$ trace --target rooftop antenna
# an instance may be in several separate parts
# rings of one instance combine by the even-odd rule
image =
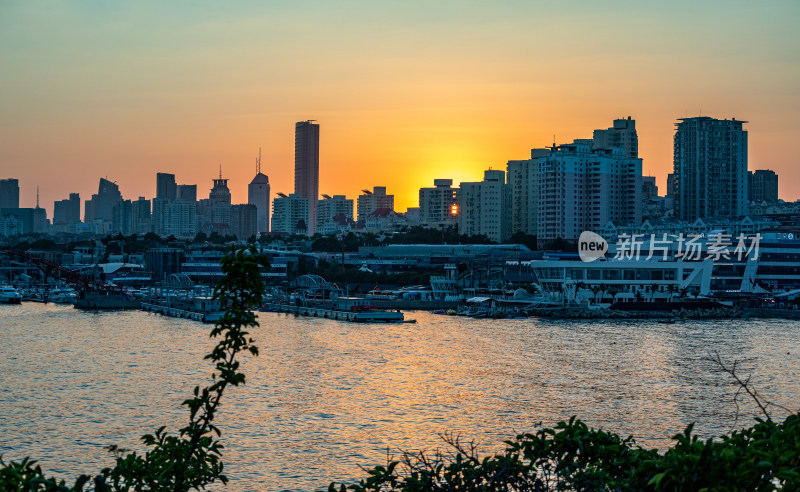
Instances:
[[[257,174],[261,172],[261,147],[259,147],[259,152],[257,162]]]
[[[220,162],[219,169],[219,179],[222,179],[222,171],[221,164]]]
[[[38,209],[40,208],[39,203],[39,185],[37,185],[37,193],[36,208]]]

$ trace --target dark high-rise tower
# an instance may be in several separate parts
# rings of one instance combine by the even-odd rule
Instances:
[[[157,183],[156,198],[167,200],[175,200],[177,197],[177,186],[174,174],[162,173],[157,173]]]
[[[98,193],[93,199],[95,203],[94,214],[95,212],[95,219],[101,219],[107,221],[112,221],[113,215],[113,207],[123,200],[117,184],[104,178],[100,178]]]
[[[319,124],[313,123],[314,119],[296,123],[295,142],[295,194],[308,199],[309,205],[308,234],[313,235],[316,231],[316,209],[319,192]]]
[[[749,185],[748,189],[749,195],[749,201],[760,202],[778,202],[778,176],[773,170],[757,170],[749,174]]]
[[[734,217],[747,214],[748,181],[748,132],[743,129],[744,121],[734,120],[720,120],[708,117],[680,118],[674,138],[675,214],[681,220],[692,221],[702,217]]]
[[[257,212],[257,232],[265,233],[269,232],[270,214],[270,186],[268,177],[261,172],[261,153],[259,148],[259,156],[256,162],[256,175],[248,186],[248,203],[256,206]]]
[[[177,199],[189,202],[197,202],[197,185],[191,185],[183,184],[181,185],[177,185]]]
[[[2,179],[0,182],[0,209],[7,208],[19,208],[19,184],[17,179]]]
[[[53,225],[71,225],[80,222],[80,198],[78,193],[70,193],[69,198],[67,199],[54,202],[54,210]]]

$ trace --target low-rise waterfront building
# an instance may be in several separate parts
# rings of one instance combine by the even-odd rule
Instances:
[[[185,252],[183,248],[151,248],[145,254],[145,267],[147,271],[151,273],[154,282],[158,282],[165,281],[169,275],[179,273],[185,257]]]
[[[209,285],[215,285],[224,276],[220,262],[221,258],[228,253],[214,250],[206,251],[193,250],[186,253],[179,270],[196,284]],[[269,283],[279,282],[287,279],[289,265],[297,263],[299,256],[308,256],[298,251],[280,251],[269,248],[259,248],[259,252],[268,257],[270,264],[270,269],[261,269],[261,275],[264,280]]]
[[[548,293],[562,293],[568,299],[587,298],[588,292],[580,293],[581,289],[592,291],[595,298],[601,290],[616,301],[641,300],[667,300],[676,296],[751,295],[773,291],[789,291],[800,288],[800,229],[773,228],[733,234],[723,229],[702,232],[670,234],[621,234],[611,243],[605,256],[595,261],[582,261],[576,254],[562,255],[546,254],[544,259],[527,262],[525,267],[534,273],[536,282]],[[507,268],[514,271],[518,268],[517,263],[510,263]]]
[[[371,270],[379,272],[393,272],[415,270],[428,271],[441,269],[447,264],[460,264],[472,263],[476,268],[482,265],[501,265],[510,260],[525,260],[534,258],[536,254],[524,245],[514,244],[482,244],[456,245],[444,244],[440,245],[422,244],[396,244],[384,246],[367,246],[359,248],[359,254],[350,261],[354,265],[364,265]]]
[[[587,262],[574,258],[572,259],[546,259],[527,262],[523,267],[531,270],[536,278],[536,282],[544,292],[553,295],[562,295],[567,301],[586,302],[591,300],[598,302],[607,298],[609,302],[644,301],[666,300],[685,290],[684,295],[690,291],[699,295],[707,295],[711,292],[712,261],[695,262],[638,260],[628,259]]]

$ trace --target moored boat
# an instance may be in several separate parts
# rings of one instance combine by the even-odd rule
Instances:
[[[2,286],[0,289],[0,304],[20,304],[22,297],[17,290],[10,286]]]

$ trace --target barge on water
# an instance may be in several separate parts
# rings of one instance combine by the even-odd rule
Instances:
[[[128,292],[121,289],[97,289],[95,290],[82,290],[78,294],[74,307],[78,309],[89,310],[108,310],[135,309],[139,307],[140,302],[135,296]]]
[[[332,305],[314,304],[307,305],[271,303],[265,304],[263,311],[280,312],[304,316],[330,319],[353,322],[375,323],[379,322],[392,323],[413,322],[405,320],[402,312],[380,310],[371,305],[368,299],[353,297],[339,297],[334,300]]]
[[[178,318],[190,319],[206,323],[215,323],[222,317],[223,313],[220,307],[218,300],[205,296],[198,296],[187,299],[170,299],[169,301],[159,300],[141,302],[141,309],[145,311]]]

